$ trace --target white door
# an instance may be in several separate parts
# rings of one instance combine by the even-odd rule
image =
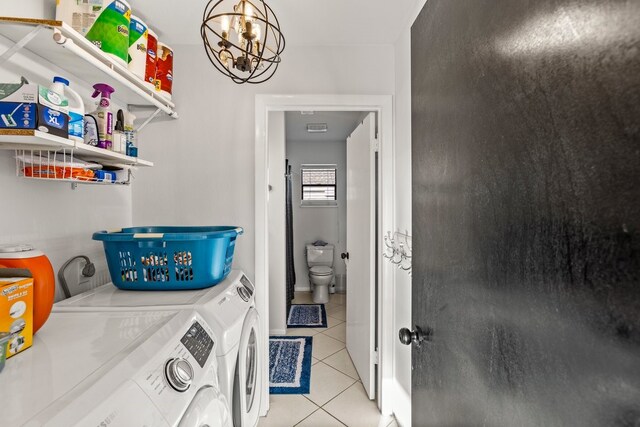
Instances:
[[[375,395],[374,353],[375,335],[374,323],[375,319],[375,274],[374,270],[375,242],[375,115],[371,112],[347,140],[347,252],[349,257],[347,263],[347,348],[369,397],[373,399]]]

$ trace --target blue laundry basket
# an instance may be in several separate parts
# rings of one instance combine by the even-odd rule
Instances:
[[[103,241],[108,266],[114,285],[121,289],[132,290],[179,290],[200,289],[210,287],[222,281],[230,272],[233,259],[236,237],[243,233],[243,229],[235,226],[187,227],[157,226],[155,227],[137,227],[127,228],[113,232],[100,231],[93,234],[93,240]]]

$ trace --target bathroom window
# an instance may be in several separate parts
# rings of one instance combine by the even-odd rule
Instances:
[[[301,167],[302,197],[301,202],[302,206],[337,206],[337,172],[336,165],[314,165],[306,164]]]

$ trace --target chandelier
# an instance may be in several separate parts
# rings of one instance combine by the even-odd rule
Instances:
[[[207,55],[211,63],[221,72],[232,79],[236,84],[249,83],[257,84],[269,80],[275,72],[281,60],[280,56],[284,50],[285,40],[280,30],[278,20],[270,7],[262,0],[241,0],[237,2],[225,0],[210,0],[205,8],[201,28],[201,34]]]

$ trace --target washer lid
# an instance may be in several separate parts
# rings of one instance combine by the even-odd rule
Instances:
[[[243,274],[240,270],[233,270],[226,279],[213,287],[197,290],[157,291],[137,291],[121,290],[109,283],[77,295],[54,304],[52,311],[57,312],[88,311],[94,311],[98,308],[102,311],[128,311],[132,309],[145,311],[172,310],[186,309],[213,301],[216,308],[226,296],[226,292],[232,288],[235,293],[235,284]]]
[[[52,313],[47,322],[33,339],[33,347],[9,360],[2,373],[2,387],[12,391],[3,400],[3,425],[44,425],[55,416],[63,416],[63,412],[75,419],[82,416],[75,405],[89,409],[86,399],[93,405],[98,401],[88,397],[91,393],[107,395],[101,385],[90,391],[96,385],[105,383],[99,380],[106,377],[115,381],[120,378],[112,374],[113,368],[137,348],[145,343],[153,333],[174,318],[176,311],[149,312],[115,313]],[[51,422],[50,425],[92,425],[72,422]],[[79,395],[73,395],[74,388]],[[32,423],[27,422],[34,416]]]
[[[311,274],[319,276],[331,275],[333,273],[333,269],[331,267],[325,266],[314,266],[310,268],[310,270]]]

